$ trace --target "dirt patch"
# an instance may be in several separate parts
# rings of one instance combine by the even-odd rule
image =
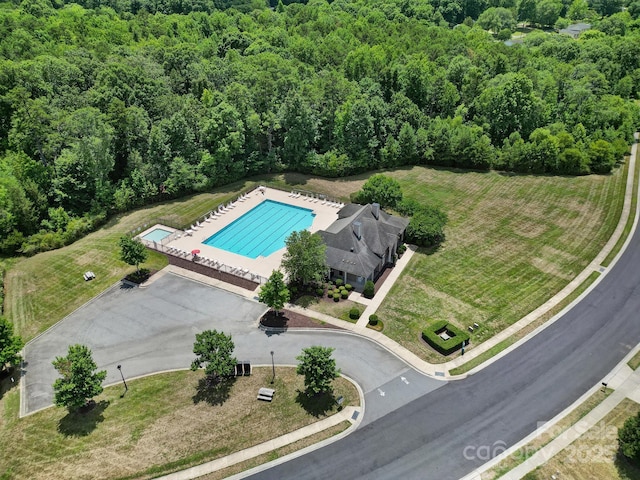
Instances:
[[[302,314],[284,309],[277,314],[271,310],[266,313],[260,320],[262,326],[270,328],[341,328],[330,324],[325,323]]]

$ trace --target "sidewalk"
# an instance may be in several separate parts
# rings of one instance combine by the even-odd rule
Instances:
[[[608,387],[615,389],[612,393],[591,411],[519,465],[500,477],[501,480],[518,480],[534,469],[545,464],[554,456],[570,445],[592,427],[597,426],[599,422],[626,398],[640,402],[640,370],[633,371],[626,363],[640,350],[640,344],[630,352],[606,379]],[[545,425],[511,448],[467,476],[462,480],[481,480],[481,474],[490,469],[506,458],[523,449],[527,444],[552,427],[580,404],[584,400],[600,389],[600,385],[596,385],[580,399]]]
[[[619,222],[613,234],[600,252],[589,265],[559,292],[542,305],[521,319],[493,337],[478,346],[466,351],[465,356],[460,356],[439,366],[444,370],[448,371],[466,363],[487,351],[524,328],[560,303],[576,289],[595,271],[603,273],[584,293],[564,309],[567,310],[571,308],[599,282],[613,264],[615,260],[607,267],[600,265],[613,249],[622,235],[630,213],[633,193],[635,166],[637,159],[638,143],[633,143],[629,159],[628,174],[623,208]],[[505,355],[530,337],[530,334],[477,367],[473,371],[483,368]],[[559,318],[565,311],[559,313],[545,323],[541,328],[546,328]],[[639,134],[635,133],[636,142]]]
[[[387,279],[376,293],[372,300],[351,296],[354,301],[362,302],[366,307],[357,323],[352,324],[324,314],[290,304],[286,308],[323,321],[360,335],[365,336],[380,344],[389,351],[423,373],[444,379],[465,378],[467,374],[451,377],[449,371],[466,363],[484,353],[530,324],[560,303],[577,288],[596,270],[603,274],[584,292],[562,311],[538,328],[546,328],[558,319],[567,310],[571,308],[598,283],[615,261],[607,269],[600,264],[616,245],[624,230],[631,208],[638,143],[634,143],[631,150],[623,209],[617,227],[608,242],[592,262],[558,293],[538,308],[490,339],[471,349],[466,350],[465,355],[457,357],[445,363],[437,364],[430,364],[386,336],[367,327],[369,316],[375,313],[414,254],[417,247],[410,246],[402,257],[397,261],[396,265]],[[163,270],[232,292],[245,297],[257,299],[260,286],[252,292],[191,271],[181,269],[170,265]],[[487,366],[508,353],[539,331],[536,330],[472,370],[474,372]],[[640,136],[636,132],[635,139]]]
[[[263,443],[212,461],[170,474],[155,478],[166,480],[190,480],[231,466],[277,449],[321,432],[345,421],[349,421],[353,425],[341,433],[315,445],[317,447],[335,441],[349,434],[361,420],[363,415],[359,415],[359,407],[347,407],[340,412],[322,420],[285,435],[276,438]]]

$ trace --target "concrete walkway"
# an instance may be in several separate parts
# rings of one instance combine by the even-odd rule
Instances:
[[[313,445],[314,448],[319,448],[327,443],[336,441],[350,433],[357,425],[362,416],[358,415],[359,407],[347,407],[341,411],[327,418],[287,434],[221,458],[177,472],[156,478],[166,480],[190,480],[231,466],[283,447],[328,429],[348,420],[352,426],[339,434],[319,443]],[[302,456],[306,449],[296,452]]]
[[[572,426],[563,431],[554,439],[512,470],[500,477],[503,480],[518,480],[531,471],[543,465],[582,436],[591,428],[595,427],[614,409],[626,398],[640,403],[640,370],[633,371],[626,363],[640,350],[640,345],[635,347],[616,368],[606,380],[607,386],[615,390],[597,406]],[[481,480],[482,474],[515,453],[521,452],[526,455],[526,445],[550,429],[592,395],[602,387],[597,384],[581,398],[545,425],[511,448],[467,476],[461,480]]]
[[[395,282],[409,262],[415,252],[414,248],[408,249],[373,299],[360,299],[367,307],[355,325],[321,313],[289,304],[287,308],[336,326],[370,338],[422,373],[442,378],[449,377],[448,371],[461,365],[482,354],[527,326],[561,302],[585,281],[595,271],[605,274],[609,269],[600,265],[613,249],[624,231],[631,209],[638,143],[634,143],[629,160],[628,173],[623,209],[618,225],[610,239],[594,260],[563,289],[542,305],[491,339],[470,350],[466,354],[443,364],[430,364],[379,332],[366,328],[369,316],[377,310]],[[640,402],[640,373],[632,372],[624,364],[640,347],[638,345],[613,373],[609,385],[617,390],[580,421],[580,431],[584,431],[584,425],[594,425],[628,396]],[[174,479],[194,478],[259,455],[297,440],[296,432],[218,460],[161,478]],[[517,479],[544,462],[578,437],[578,429],[573,428],[549,444],[502,479]],[[203,283],[216,286],[250,298],[256,298],[259,288],[252,292],[226,284],[196,273],[169,266],[167,270]],[[480,480],[480,474],[528,443],[541,432],[536,431],[517,445],[466,477],[465,480]],[[548,429],[578,406],[598,389],[598,384],[548,424]],[[327,428],[347,418],[349,410],[345,409],[340,415],[316,423],[314,429]],[[473,370],[477,371],[503,356],[537,332],[528,335],[515,344]],[[562,311],[539,328],[544,328],[559,318],[585,295],[598,283],[599,278],[591,287]],[[339,436],[328,440],[332,441],[352,431],[353,426]],[[311,434],[300,431],[301,439]],[[639,136],[635,133],[636,142]],[[634,227],[637,223],[637,214]]]
[[[622,235],[631,211],[633,192],[635,168],[637,157],[638,143],[633,143],[629,159],[628,174],[623,208],[619,222],[613,234],[600,252],[587,267],[559,292],[542,305],[531,312],[520,320],[478,346],[466,351],[465,356],[460,356],[448,362],[438,366],[447,372],[466,363],[489,350],[501,342],[517,333],[556,306],[572,293],[595,271],[605,274],[609,268],[600,265],[613,249]],[[584,293],[551,319],[545,323],[543,327],[549,326],[575,304],[581,300],[599,281],[603,274]],[[484,367],[516,348],[521,343],[518,342],[475,369],[472,372]],[[634,138],[638,141],[639,134],[635,133]],[[529,335],[521,340],[525,342]]]

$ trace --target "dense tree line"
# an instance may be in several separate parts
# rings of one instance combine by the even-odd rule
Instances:
[[[0,10],[0,250],[31,253],[74,241],[114,211],[123,211],[156,199],[209,189],[253,174],[289,170],[332,176],[409,164],[438,165],[485,170],[490,168],[537,173],[581,174],[609,172],[626,151],[638,122],[640,59],[639,9],[632,4],[623,12],[614,0],[468,1],[367,0],[279,4],[272,9],[253,1],[246,12],[184,0],[169,8],[136,0],[88,1],[83,5],[54,3],[49,0],[27,0]],[[595,27],[577,39],[546,32],[530,33],[521,44],[509,47],[473,22],[491,9],[506,9],[515,20],[542,24],[539,11],[551,2],[561,19],[589,19]],[[509,21],[494,28],[513,28]]]

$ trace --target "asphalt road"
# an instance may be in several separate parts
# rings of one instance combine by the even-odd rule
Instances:
[[[614,367],[640,340],[640,236],[636,231],[627,250],[608,274],[587,297],[555,323],[515,350],[478,373],[464,380],[454,382],[429,393],[362,427],[342,440],[310,453],[252,475],[253,479],[405,479],[436,480],[459,479],[533,432],[539,425],[554,417],[607,375]]]
[[[258,319],[267,310],[264,305],[228,292],[169,274],[143,289],[113,287],[29,343],[25,349],[23,415],[51,405],[53,401],[52,385],[58,374],[50,363],[58,356],[65,356],[70,344],[79,343],[89,346],[99,368],[108,370],[105,384],[119,383],[121,378],[116,366],[121,363],[124,376],[130,378],[166,370],[188,368],[194,357],[192,351],[196,333],[209,329],[216,329],[231,335],[235,345],[234,355],[240,360],[248,360],[254,365],[272,365],[271,350],[277,365],[295,365],[302,348],[314,345],[335,347],[334,357],[339,368],[360,384],[365,394],[367,414],[363,423],[375,420],[413,399],[442,386],[446,383],[420,375],[379,345],[363,337],[334,330],[308,331],[289,331],[282,334],[268,335],[258,328]],[[378,391],[383,386],[385,397]]]

